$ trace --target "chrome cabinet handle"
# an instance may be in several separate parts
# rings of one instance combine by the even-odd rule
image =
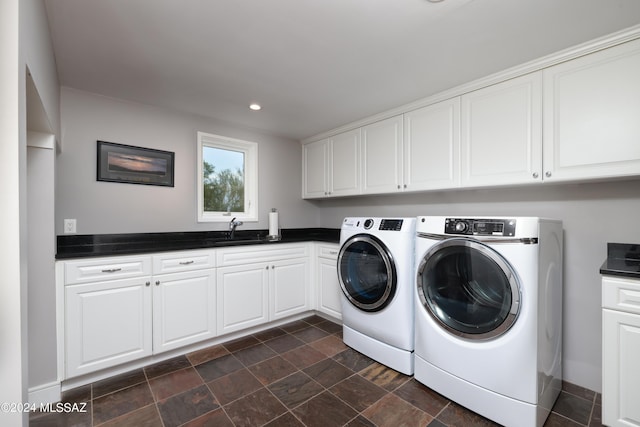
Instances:
[[[536,172],[533,173],[533,178],[536,179],[539,177],[539,174]]]
[[[122,268],[113,268],[109,269],[103,269],[102,272],[105,273],[110,273],[117,272],[122,270]]]
[[[188,261],[184,261],[178,263],[180,264],[183,265],[189,265],[194,263],[194,261],[192,260]]]
[[[546,171],[545,174],[546,177],[551,177],[552,175],[551,171]]]

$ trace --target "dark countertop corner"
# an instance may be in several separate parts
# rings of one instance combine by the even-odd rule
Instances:
[[[602,265],[599,272],[604,275],[622,276],[636,278],[640,279],[640,244],[614,243],[607,243],[607,258]]]
[[[77,235],[57,235],[57,246],[56,259],[69,259],[74,258],[125,255],[194,249],[213,248],[253,244],[267,244],[290,243],[309,241],[317,241],[333,243],[339,243],[340,229],[322,228],[281,229],[281,239],[275,242],[267,239],[268,230],[237,230],[233,240],[229,240],[227,231],[183,232],[111,234]]]

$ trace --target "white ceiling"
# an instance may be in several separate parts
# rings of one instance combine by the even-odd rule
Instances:
[[[445,0],[438,3],[416,0],[45,0],[61,85],[110,96],[216,118],[298,140],[398,106],[594,38],[640,23],[640,0]],[[254,100],[264,107],[257,113],[247,108]]]

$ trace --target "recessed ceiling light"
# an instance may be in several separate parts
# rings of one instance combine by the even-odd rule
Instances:
[[[256,103],[253,103],[249,105],[249,108],[252,110],[257,111],[261,109],[261,107],[260,105]]]

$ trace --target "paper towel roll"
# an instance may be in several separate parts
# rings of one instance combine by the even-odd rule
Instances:
[[[278,214],[278,212],[274,209],[269,214],[269,236],[279,236]]]

